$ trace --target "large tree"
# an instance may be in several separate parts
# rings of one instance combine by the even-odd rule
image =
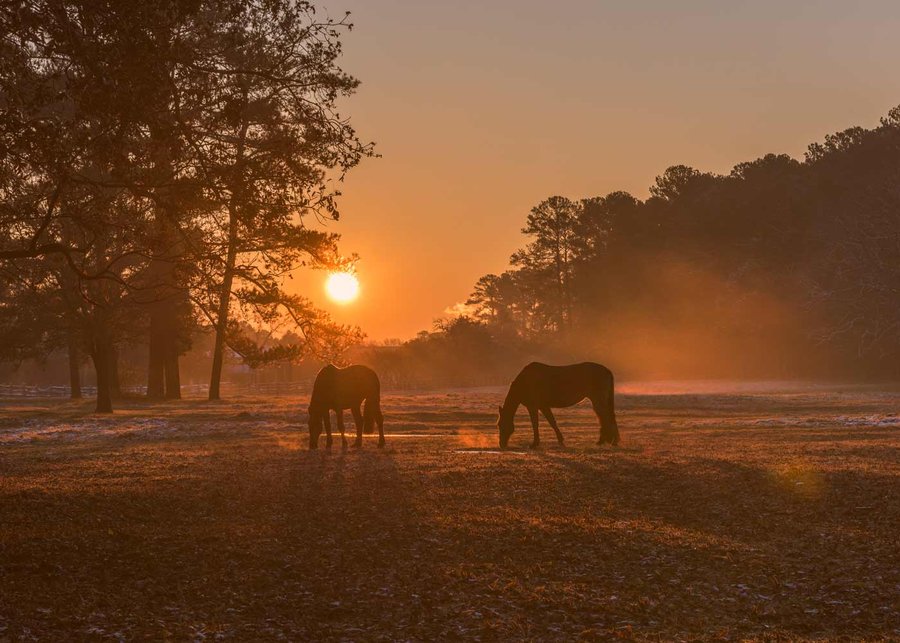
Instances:
[[[200,269],[194,272],[193,300],[215,330],[215,340],[209,397],[218,400],[226,345],[240,353],[254,352],[234,313],[253,316],[256,322],[269,326],[280,318],[291,320],[303,339],[295,348],[296,353],[320,352],[322,336],[336,338],[342,333],[305,299],[285,291],[282,281],[300,266],[339,268],[347,263],[337,252],[337,236],[310,226],[324,219],[338,219],[337,187],[345,172],[371,153],[371,146],[360,143],[350,123],[337,112],[337,101],[354,90],[359,82],[339,69],[340,34],[350,23],[319,17],[311,3],[290,0],[242,1],[206,3],[180,33],[181,45],[176,53],[171,80],[177,135],[183,139],[184,161],[201,186],[205,210],[192,231],[182,227],[183,250],[195,260]]]
[[[550,327],[560,330],[571,325],[573,314],[573,296],[572,285],[578,240],[577,227],[580,205],[564,197],[552,196],[533,208],[527,218],[526,225],[521,231],[532,239],[527,246],[513,255],[511,263],[519,269],[523,289],[536,294],[545,293],[534,300],[546,304],[540,311]]]
[[[342,266],[335,236],[309,227],[321,218],[337,219],[335,183],[370,150],[336,111],[337,100],[357,85],[336,66],[345,21],[319,20],[311,3],[273,0],[109,2],[39,0],[0,7],[0,149],[0,260],[5,270],[17,271],[15,262],[36,261],[30,282],[63,286],[80,298],[82,344],[92,355],[100,385],[98,409],[109,410],[108,394],[114,386],[116,343],[144,331],[150,338],[148,394],[179,397],[178,353],[186,348],[192,315],[208,320],[217,335],[211,396],[216,398],[225,344],[255,363],[270,355],[241,336],[239,323],[248,319],[270,326],[289,320],[304,340],[292,352],[329,350],[358,335],[333,323],[301,297],[285,292],[281,281],[300,265]],[[63,264],[64,278],[54,280],[50,259],[57,274]]]
[[[117,117],[104,82],[105,41],[97,36],[97,7],[48,2],[3,6],[0,68],[0,271],[21,288],[44,295],[44,307],[58,311],[57,325],[75,334],[69,341],[74,360],[80,347],[85,347],[94,362],[98,384],[97,411],[109,411],[115,386],[115,348],[127,304],[124,297],[131,279],[149,260],[144,236],[148,199],[135,197],[118,179],[118,171],[127,161],[128,122]]]

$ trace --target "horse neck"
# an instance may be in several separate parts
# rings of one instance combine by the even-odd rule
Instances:
[[[502,412],[505,414],[509,414],[514,415],[516,411],[521,403],[521,397],[516,390],[514,384],[509,390],[502,406]]]

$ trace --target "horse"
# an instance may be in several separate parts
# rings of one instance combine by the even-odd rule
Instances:
[[[309,406],[309,449],[317,449],[323,423],[326,433],[326,447],[332,447],[330,411],[335,411],[338,427],[340,431],[343,445],[347,443],[344,432],[343,409],[350,409],[353,415],[356,427],[356,436],[355,447],[361,447],[363,429],[368,434],[374,432],[374,425],[377,424],[379,435],[378,447],[382,448],[385,443],[383,429],[383,417],[380,406],[380,382],[376,373],[371,369],[362,365],[352,365],[342,369],[330,364],[320,370],[316,377]],[[361,405],[365,401],[364,411],[361,411]]]
[[[538,428],[538,410],[543,414],[555,432],[559,444],[563,445],[564,441],[551,408],[570,407],[586,398],[590,399],[601,426],[598,446],[608,442],[617,446],[620,438],[614,411],[614,378],[612,372],[600,364],[589,362],[563,366],[553,366],[533,361],[523,368],[511,384],[503,405],[499,407],[498,429],[501,448],[506,448],[514,428],[514,416],[519,406],[524,405],[529,413],[534,433],[534,438],[530,448],[537,448],[540,443]]]

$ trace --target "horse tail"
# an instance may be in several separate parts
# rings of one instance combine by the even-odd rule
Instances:
[[[615,416],[614,393],[614,376],[611,371],[610,374],[608,389],[608,393],[609,413],[611,416],[613,423],[615,423]]]
[[[369,434],[374,433],[375,427],[375,423],[383,421],[380,406],[380,385],[377,385],[370,395],[364,400],[363,417],[363,421],[364,433]]]
[[[610,370],[608,386],[606,393],[607,401],[605,412],[607,416],[607,422],[609,426],[611,440],[613,444],[618,444],[620,437],[615,414],[614,393],[614,376]]]
[[[372,434],[374,431],[374,420],[373,405],[370,398],[366,398],[364,402],[363,415],[363,432],[366,434]]]
[[[380,401],[377,397],[367,399],[364,404],[363,417],[363,425],[364,433],[369,434],[374,433],[376,423],[380,424],[383,423],[383,415],[380,408]]]

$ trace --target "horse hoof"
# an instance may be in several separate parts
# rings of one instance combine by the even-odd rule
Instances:
[[[353,447],[356,448],[361,448],[362,446],[362,442],[360,441],[356,441],[353,443]]]
[[[539,442],[532,442],[530,446],[531,449],[535,449],[539,448],[540,444]]]
[[[378,442],[378,448],[384,448],[385,446],[385,442],[383,439]]]

